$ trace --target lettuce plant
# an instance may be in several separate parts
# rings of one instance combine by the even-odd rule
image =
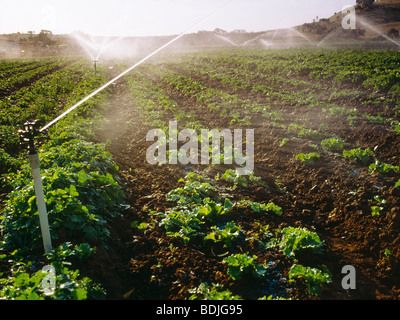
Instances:
[[[332,283],[331,275],[326,269],[322,270],[315,268],[305,267],[301,265],[296,264],[291,267],[289,274],[289,280],[298,279],[303,279],[307,287],[309,294],[317,296],[321,294],[324,284]]]
[[[246,254],[238,254],[232,255],[222,261],[228,265],[228,275],[234,280],[240,279],[245,276],[251,276],[255,278],[264,276],[267,271],[267,267],[263,264],[256,263],[257,257],[256,255],[250,256]]]
[[[210,285],[207,283],[202,283],[196,288],[190,290],[188,291],[192,294],[189,298],[189,300],[242,300],[241,296],[233,295],[230,290],[224,290],[223,286],[219,284],[214,284]]]
[[[353,161],[358,161],[364,164],[366,164],[368,163],[373,152],[368,148],[364,150],[360,148],[356,148],[358,149],[344,150],[343,152],[343,156],[346,158],[348,158]]]
[[[212,227],[212,232],[207,235],[204,239],[204,241],[212,241],[216,243],[223,242],[225,247],[229,247],[228,248],[232,246],[234,241],[240,236],[242,229],[233,222],[228,222],[227,224],[220,228],[219,229],[216,225]]]
[[[315,232],[310,231],[305,228],[299,228],[289,227],[282,230],[282,237],[279,243],[280,248],[286,256],[290,257],[294,257],[300,253],[306,250],[310,250],[315,253],[321,253],[323,247],[323,243]]]
[[[317,161],[320,157],[321,156],[317,153],[313,152],[313,153],[306,154],[302,153],[297,155],[296,158],[296,160],[299,160],[308,165],[314,165],[316,159]]]

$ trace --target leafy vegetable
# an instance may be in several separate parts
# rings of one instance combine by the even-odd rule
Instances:
[[[305,154],[303,153],[299,154],[296,156],[296,160],[299,160],[307,164],[308,165],[314,165],[315,161],[315,160],[320,158],[320,156],[319,154],[314,152],[314,153]]]
[[[360,148],[355,149],[347,150],[343,151],[343,155],[345,158],[349,158],[353,161],[359,161],[363,163],[363,164],[367,164],[369,162],[370,158],[370,156],[374,153],[368,148],[364,150]]]
[[[210,300],[242,300],[241,296],[233,295],[230,290],[224,290],[223,286],[219,284],[212,284],[211,286],[207,283],[203,283],[198,287],[188,291],[192,294],[189,298],[189,300],[201,300],[205,301]]]
[[[267,271],[267,267],[262,264],[258,264],[256,261],[258,256],[249,256],[246,254],[238,254],[227,257],[222,261],[228,265],[228,274],[233,280],[237,280],[245,276],[251,276],[256,278],[264,276]]]
[[[307,286],[308,292],[312,295],[320,295],[322,291],[324,283],[325,284],[333,283],[332,282],[331,276],[325,267],[324,270],[317,269],[315,268],[305,267],[301,265],[296,264],[291,267],[289,274],[289,279],[303,279]]]
[[[300,253],[306,251],[310,251],[316,253],[322,253],[323,243],[315,232],[310,231],[305,228],[299,228],[289,227],[282,230],[282,238],[279,243],[280,248],[286,256],[290,257],[294,257]]]

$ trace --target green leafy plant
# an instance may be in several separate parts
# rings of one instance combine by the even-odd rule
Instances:
[[[301,138],[308,138],[317,140],[321,138],[322,134],[320,132],[310,129],[304,128],[303,127],[299,133],[298,132],[298,137]]]
[[[281,216],[283,212],[283,209],[272,201],[268,203],[261,203],[248,200],[242,200],[238,202],[237,201],[237,205],[242,205],[248,207],[257,212],[260,213],[274,212],[276,215]]]
[[[242,229],[233,222],[232,221],[227,223],[223,226],[219,228],[220,227],[214,226],[211,228],[212,232],[208,234],[207,235],[204,239],[204,241],[212,241],[216,243],[220,243],[220,242],[224,243],[224,246],[228,248],[232,246],[234,242],[240,235],[242,231]]]
[[[167,213],[160,216],[163,217],[159,225],[165,227],[167,234],[172,237],[178,237],[183,239],[184,243],[189,243],[194,237],[199,236],[204,236],[204,233],[201,232],[201,227],[204,223],[203,219],[196,209],[196,211],[187,210],[179,211],[173,210]]]
[[[256,255],[250,256],[246,254],[238,254],[232,255],[222,261],[228,265],[228,275],[234,280],[240,279],[245,276],[250,276],[256,278],[264,276],[267,271],[267,267],[263,264],[256,263],[257,257]]]
[[[15,300],[73,300],[104,299],[105,295],[105,291],[100,286],[96,284],[90,279],[86,277],[80,278],[79,270],[71,270],[65,267],[56,273],[56,291],[51,295],[46,295],[42,283],[46,274],[40,270],[32,274],[22,271],[18,271],[14,276],[0,280],[1,289],[0,290],[0,299]]]
[[[246,178],[243,176],[239,175],[237,171],[235,170],[229,169],[222,175],[222,179],[233,184],[235,189],[238,185],[240,185],[244,187],[248,187],[248,184]]]
[[[331,150],[336,151],[343,149],[346,145],[345,141],[343,139],[336,137],[332,137],[334,138],[328,138],[321,141],[321,145],[323,149],[327,150]]]
[[[289,140],[288,138],[284,138],[284,140],[283,138],[279,145],[279,147],[283,147]]]
[[[384,209],[384,207],[387,203],[388,202],[384,199],[382,199],[378,196],[374,196],[374,200],[380,204],[377,206],[371,206],[371,215],[374,217],[380,216],[381,213]]]
[[[189,298],[189,300],[201,300],[205,301],[210,300],[242,300],[241,296],[233,295],[230,290],[224,290],[223,286],[219,284],[214,284],[210,285],[207,283],[202,283],[196,288],[188,290],[192,294]]]
[[[270,230],[270,226],[268,225],[263,225],[258,222],[254,222],[257,227],[256,229],[246,233],[247,236],[246,239],[247,240],[255,241],[258,245],[260,248],[267,249],[276,247],[278,242],[277,238],[274,237],[274,233]]]
[[[400,171],[400,167],[389,164],[378,162],[380,161],[375,161],[375,163],[371,164],[369,167],[369,173],[372,174],[376,172],[376,171],[382,174],[387,174],[393,171],[393,172],[397,173]]]
[[[49,293],[43,285],[47,273],[41,270],[34,272],[31,270],[39,269],[31,262],[27,263],[21,262],[16,263],[14,267],[14,274],[6,278],[0,279],[0,299],[15,300],[70,300],[105,299],[105,293],[104,289],[87,277],[81,277],[79,270],[71,270],[66,266],[72,264],[68,261],[73,258],[83,261],[89,258],[94,251],[95,253],[95,248],[91,248],[89,244],[85,243],[73,246],[72,243],[63,243],[45,256],[46,260],[48,266],[53,266],[55,271],[55,285],[53,292]]]
[[[382,207],[376,206],[372,206],[371,209],[371,215],[374,217],[380,216],[382,210],[383,212],[384,208]]]
[[[211,202],[209,198],[205,198],[204,201],[205,205],[199,207],[198,213],[202,216],[203,216],[210,221],[215,221],[219,218],[224,216],[230,212],[234,205],[235,204],[231,203],[229,199],[225,199],[224,203],[217,203],[212,201]]]
[[[191,181],[190,180],[185,182],[185,186],[183,187],[172,190],[167,194],[167,201],[176,201],[180,204],[198,204],[202,203],[204,198],[208,197],[215,189],[209,182]]]
[[[294,257],[300,253],[306,251],[310,251],[314,253],[321,253],[323,248],[324,243],[320,239],[318,235],[314,232],[309,231],[305,228],[299,228],[290,227],[282,229],[282,237],[279,243],[279,247],[286,256],[290,257]]]
[[[343,152],[343,156],[346,158],[350,158],[350,160],[354,161],[358,161],[364,164],[366,164],[368,163],[373,152],[368,148],[364,150],[360,148],[356,148],[358,149],[344,150]]]
[[[301,265],[296,264],[291,267],[289,274],[289,280],[296,279],[303,279],[307,287],[309,294],[318,296],[322,293],[323,285],[327,284],[332,283],[331,275],[327,269],[322,270],[315,268],[305,267]]]
[[[314,153],[305,154],[303,153],[299,154],[296,156],[296,160],[299,160],[308,165],[312,165],[311,166],[315,164],[315,160],[321,159],[319,154],[314,152]]]

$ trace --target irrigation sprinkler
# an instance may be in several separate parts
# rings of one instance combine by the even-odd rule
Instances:
[[[228,0],[228,1],[208,16],[168,42],[138,62],[107,83],[96,90],[83,99],[52,121],[39,130],[38,130],[36,121],[32,122],[28,122],[24,124],[24,130],[19,130],[19,136],[23,143],[27,143],[29,148],[29,160],[34,182],[36,198],[39,214],[41,231],[43,240],[44,249],[46,253],[52,252],[52,247],[50,231],[46,206],[41,176],[40,173],[40,162],[38,153],[35,146],[35,139],[38,134],[44,131],[81,105],[125,75],[152,57],[184,36],[193,28],[201,24],[219,11],[234,0]],[[97,73],[97,59],[93,59],[95,71]]]
[[[19,135],[22,143],[24,143],[28,145],[29,154],[28,155],[29,161],[34,183],[34,187],[39,215],[40,226],[45,254],[52,251],[52,247],[51,238],[46,205],[44,195],[42,180],[40,172],[40,162],[39,155],[36,149],[35,144],[35,138],[39,132],[36,120],[33,122],[26,122],[24,125],[24,130],[19,130]]]
[[[97,76],[97,66],[98,60],[93,60],[94,69],[95,75],[96,78]]]

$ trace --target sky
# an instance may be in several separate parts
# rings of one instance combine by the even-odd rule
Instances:
[[[229,31],[241,29],[251,32],[263,31],[290,27],[313,21],[316,16],[320,18],[327,18],[340,11],[346,6],[355,5],[355,0],[185,0],[84,0],[0,0],[0,34],[33,31],[37,33],[42,29],[49,30],[56,34],[69,34],[78,31],[92,35],[113,36],[139,36],[172,35],[179,34],[194,26],[190,31],[195,32],[202,30],[210,31],[219,28]],[[195,26],[199,22],[203,23]]]

